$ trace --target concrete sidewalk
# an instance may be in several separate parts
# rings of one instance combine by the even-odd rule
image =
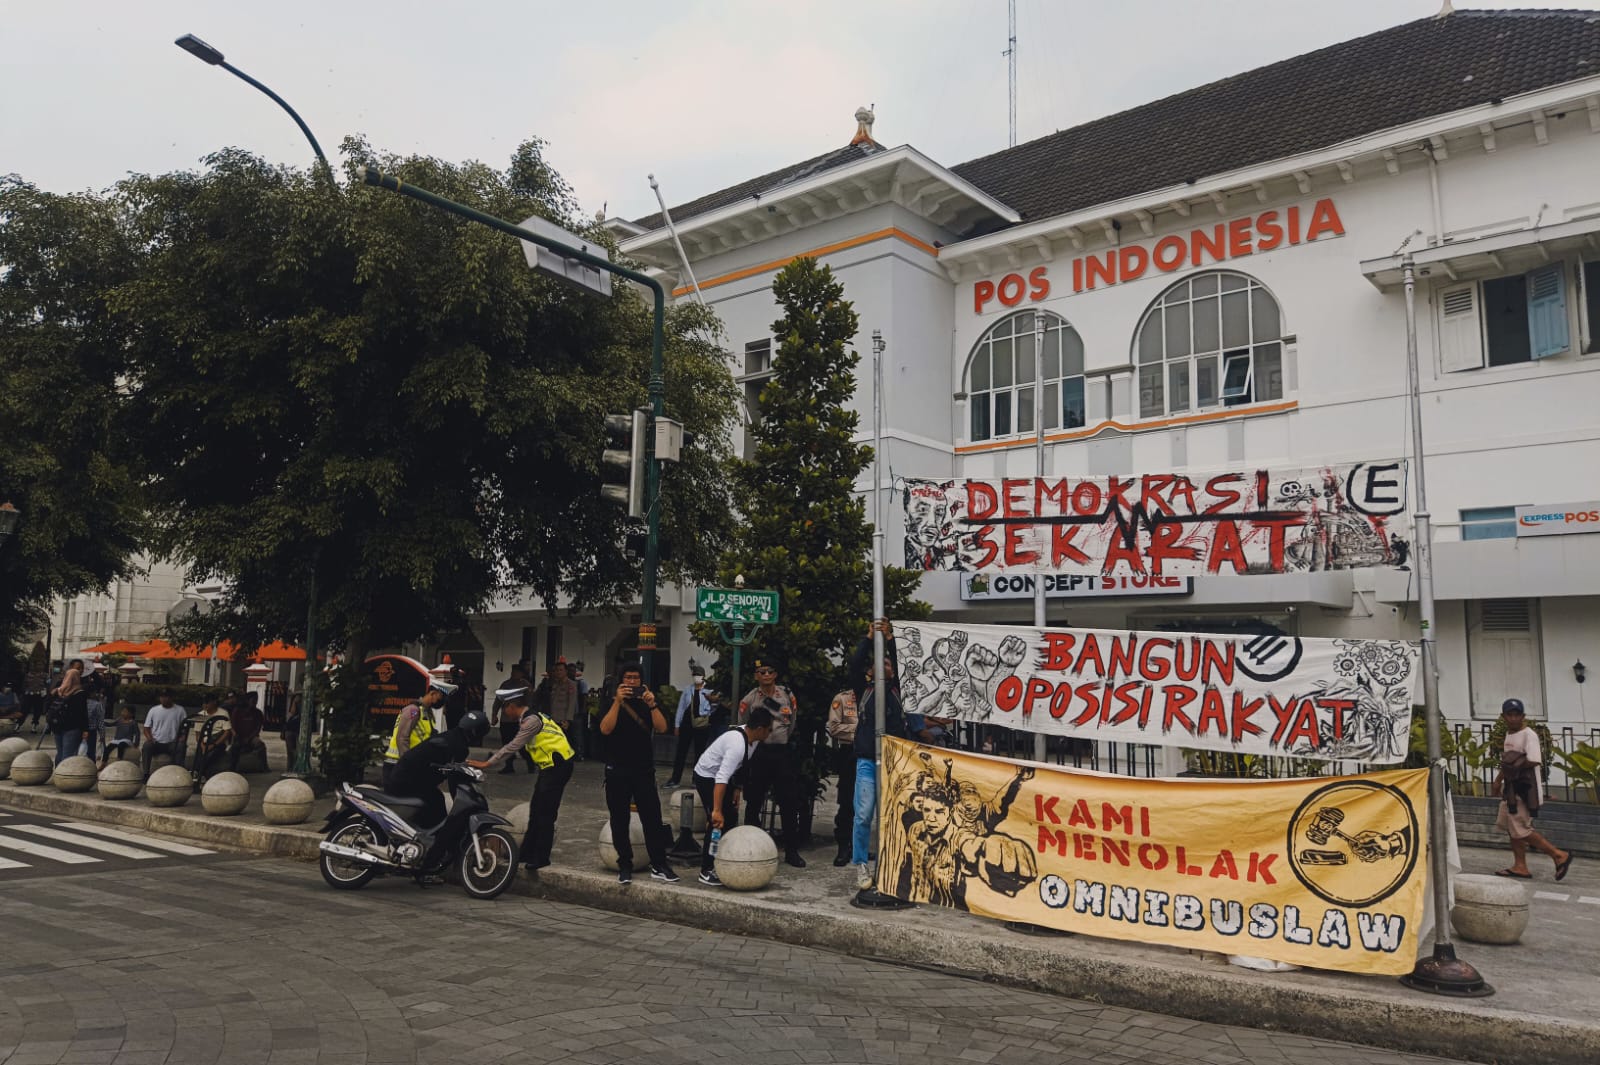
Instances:
[[[694,860],[679,862],[684,881],[670,886],[644,878],[623,889],[599,864],[595,840],[605,819],[598,764],[581,762],[564,797],[553,864],[535,880],[519,879],[515,891],[593,907],[956,973],[1106,1003],[1216,1022],[1279,1030],[1488,1062],[1584,1063],[1600,1062],[1600,988],[1594,958],[1600,943],[1600,864],[1579,860],[1562,884],[1551,882],[1548,859],[1534,859],[1537,880],[1527,883],[1534,915],[1520,945],[1505,948],[1460,942],[1457,950],[1497,988],[1495,997],[1457,1001],[1410,991],[1391,979],[1316,971],[1261,973],[1227,965],[1220,955],[1083,937],[1037,938],[1011,932],[998,922],[929,906],[889,913],[855,910],[852,871],[831,867],[832,843],[808,847],[806,870],[782,866],[772,886],[755,894],[708,888],[693,882]],[[252,777],[252,805],[236,818],[207,817],[197,797],[179,809],[156,809],[141,799],[117,802],[0,782],[0,805],[135,827],[260,853],[313,859],[328,799],[321,799],[312,820],[300,826],[268,826],[260,814],[260,798],[277,773]],[[519,771],[516,776],[489,775],[486,788],[495,810],[504,814],[530,794],[532,778]],[[1463,847],[1465,872],[1490,872],[1508,863],[1506,852]],[[833,807],[825,797],[817,806],[818,839],[831,828]],[[281,749],[274,740],[272,765],[281,765]]]

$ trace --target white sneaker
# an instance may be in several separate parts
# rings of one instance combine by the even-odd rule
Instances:
[[[875,886],[875,880],[869,867],[866,863],[856,864],[857,882],[858,888],[862,890],[870,889]]]

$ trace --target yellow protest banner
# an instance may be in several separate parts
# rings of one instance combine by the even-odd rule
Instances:
[[[1426,882],[1427,771],[1397,770],[1355,776],[1286,780],[1148,779],[1081,772],[970,754],[885,737],[878,890],[905,900],[969,910],[980,915],[1091,935],[1260,957],[1316,968],[1401,975],[1413,969]]]

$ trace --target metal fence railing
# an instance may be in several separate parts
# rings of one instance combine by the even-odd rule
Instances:
[[[1457,790],[1464,794],[1487,795],[1499,768],[1499,752],[1490,746],[1495,726],[1489,722],[1472,725],[1457,725],[1451,731],[1447,754],[1450,775]],[[1562,767],[1563,757],[1570,755],[1581,745],[1600,748],[1600,726],[1586,730],[1564,726],[1549,730],[1550,750],[1544,751],[1544,764],[1549,769],[1545,781],[1547,798],[1559,801],[1597,801],[1592,785],[1570,779]]]

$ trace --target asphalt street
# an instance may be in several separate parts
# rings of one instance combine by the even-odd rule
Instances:
[[[929,1062],[1376,1065],[1441,1061],[1300,1037],[1202,1023],[1003,988],[963,978],[517,896],[476,903],[451,884],[427,888],[385,880],[353,894],[331,891],[310,864],[232,856],[177,856],[12,871],[0,884],[0,1063],[7,1065],[466,1062],[686,1063],[725,1060],[748,1064]]]

